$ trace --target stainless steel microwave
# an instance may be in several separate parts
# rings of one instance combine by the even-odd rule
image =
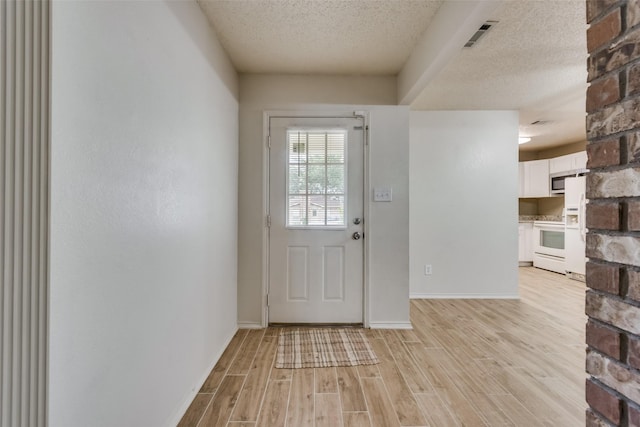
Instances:
[[[579,170],[569,171],[550,174],[550,194],[565,194],[565,179],[571,177],[582,176],[588,171],[585,169],[581,169]]]

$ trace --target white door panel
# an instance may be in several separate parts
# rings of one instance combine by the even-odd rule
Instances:
[[[270,118],[270,189],[269,212],[271,220],[269,246],[269,323],[363,323],[363,239],[354,240],[354,233],[363,234],[363,174],[364,136],[362,119],[354,118]]]

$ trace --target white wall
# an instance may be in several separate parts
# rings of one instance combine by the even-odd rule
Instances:
[[[370,299],[370,327],[394,328],[410,327],[409,312],[409,206],[410,202],[409,181],[409,109],[402,107],[367,107],[371,115],[369,176],[370,176],[370,198],[372,198],[372,189],[376,187],[392,187],[394,200],[390,203],[380,202],[370,202],[369,230],[368,241],[370,251],[369,265]]]
[[[263,273],[262,266],[264,250],[261,244],[264,223],[263,196],[264,177],[263,110],[339,112],[351,113],[355,110],[369,110],[371,126],[370,167],[371,185],[388,185],[393,187],[394,202],[390,203],[372,203],[368,223],[371,230],[367,238],[370,249],[370,319],[372,326],[407,326],[409,319],[409,288],[408,265],[409,255],[408,216],[409,212],[408,171],[409,112],[407,107],[382,105],[395,102],[395,79],[391,77],[344,77],[266,76],[242,75],[240,82],[240,165],[239,188],[239,229],[238,312],[240,324],[254,326],[261,324]]]
[[[242,105],[258,107],[265,104],[274,105],[327,104],[333,105],[337,104],[352,105],[356,104],[369,105],[395,105],[397,96],[396,78],[392,76],[319,76],[297,75],[271,75],[243,74],[240,78],[240,101]]]
[[[54,427],[115,426],[174,426],[236,329],[237,189],[237,78],[196,2],[117,2],[53,1],[51,220],[49,426]]]
[[[411,297],[517,298],[518,294],[517,276],[518,254],[517,238],[518,128],[518,113],[513,111],[417,111],[411,113],[410,136],[410,201]],[[433,273],[429,277],[424,274],[425,264],[431,264]]]

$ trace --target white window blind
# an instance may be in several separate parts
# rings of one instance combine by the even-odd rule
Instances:
[[[287,227],[345,227],[346,168],[346,152],[347,132],[342,129],[307,130],[289,129],[287,133]]]

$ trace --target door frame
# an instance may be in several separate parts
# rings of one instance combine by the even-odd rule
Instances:
[[[270,197],[270,154],[269,141],[270,123],[272,118],[319,118],[362,118],[364,128],[363,167],[363,211],[364,215],[363,264],[363,294],[362,309],[363,317],[362,321],[365,328],[369,328],[369,254],[370,246],[368,237],[370,228],[370,200],[371,190],[370,186],[369,165],[370,158],[369,154],[370,142],[369,111],[319,110],[300,110],[294,111],[268,110],[263,112],[263,133],[262,137],[263,163],[262,209],[263,215],[262,256],[262,286],[261,301],[262,313],[261,317],[262,327],[267,327],[269,318],[267,301],[269,288],[270,273],[269,269],[270,253],[269,229],[267,219],[270,213],[269,201]]]

